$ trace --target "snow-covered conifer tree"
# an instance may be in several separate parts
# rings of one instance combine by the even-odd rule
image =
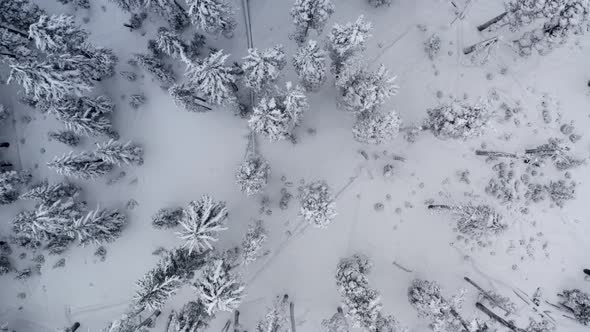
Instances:
[[[353,56],[364,50],[366,41],[370,36],[370,32],[372,28],[372,24],[364,20],[364,18],[361,14],[354,23],[349,22],[344,25],[336,24],[333,27],[328,37],[328,48],[334,70],[338,74],[339,74],[344,63]]]
[[[139,146],[129,141],[126,143],[121,143],[112,139],[104,143],[97,143],[97,148],[95,152],[96,156],[109,163],[121,166],[122,164],[131,165],[143,165],[143,149]]]
[[[184,83],[179,83],[181,84],[176,84],[169,88],[168,92],[171,95],[176,106],[184,109],[191,112],[204,112],[212,110],[207,104],[206,100],[197,94],[197,88],[196,88],[190,84]]]
[[[337,311],[330,319],[326,319],[322,321],[322,332],[349,332],[350,328],[342,309],[339,306]]]
[[[590,325],[590,295],[578,289],[572,289],[570,290],[565,290],[559,295],[564,299],[560,304],[572,313],[577,321],[584,325]]]
[[[26,94],[36,100],[46,99],[51,100],[59,100],[68,95],[75,95],[79,96],[86,92],[91,90],[92,86],[89,78],[84,76],[80,70],[64,70],[49,62],[34,62],[30,63],[14,63],[10,65],[11,70],[7,83],[14,82],[20,85],[24,88]]]
[[[51,131],[48,133],[48,137],[53,140],[55,140],[71,147],[77,147],[80,142],[80,136],[77,135],[74,131],[66,130],[62,130],[55,132]]]
[[[331,15],[334,13],[334,5],[331,0],[296,0],[290,12],[293,19],[293,22],[296,28],[294,39],[300,44],[304,43],[309,33],[309,29],[315,29],[319,36]]]
[[[205,32],[212,34],[222,34],[227,38],[231,38],[236,25],[234,17],[234,11],[230,4],[223,0],[187,0],[188,7],[188,13],[193,24]]]
[[[177,312],[173,310],[170,315],[168,327],[165,332],[192,332],[203,331],[207,328],[212,317],[208,315],[204,306],[201,301],[194,302],[192,301],[184,305],[181,310]]]
[[[291,135],[293,130],[299,123],[304,112],[308,110],[309,106],[306,97],[302,88],[297,86],[293,89],[289,81],[285,91],[281,91],[275,96],[262,98],[259,103],[254,109],[248,123],[251,129],[255,132],[266,136],[272,141],[276,141],[286,139]]]
[[[255,332],[266,332],[270,331],[283,332],[287,332],[291,331],[289,316],[289,305],[288,296],[287,295],[283,296],[277,296],[272,306],[268,311],[263,319],[258,322],[256,327]]]
[[[283,46],[279,44],[273,47],[260,51],[256,48],[248,49],[248,55],[243,58],[242,69],[244,73],[244,84],[250,88],[257,92],[263,92],[277,80],[281,71],[286,65],[287,62]]]
[[[121,234],[123,227],[127,224],[127,219],[125,215],[116,210],[102,209],[98,208],[89,212],[84,216],[77,219],[72,223],[68,225],[64,228],[64,232],[69,236],[79,241],[80,245],[85,245],[91,243],[97,244],[114,241]]]
[[[453,297],[450,301],[444,298],[441,293],[440,287],[437,283],[425,280],[415,279],[408,291],[409,300],[413,307],[418,311],[418,316],[429,319],[431,328],[436,332],[444,332],[459,331],[463,330],[470,331],[466,322],[460,317],[458,312],[461,307],[463,299],[461,293],[458,297]]]
[[[85,46],[89,33],[77,26],[73,16],[63,15],[42,15],[36,23],[32,24],[29,28],[29,37],[34,41],[36,46],[41,50],[48,53],[75,53]]]
[[[80,187],[74,184],[67,182],[60,182],[51,184],[46,180],[34,186],[20,196],[21,199],[29,200],[33,200],[46,205],[51,205],[60,199],[69,198],[76,198],[81,191]]]
[[[218,233],[227,229],[224,225],[228,212],[224,202],[214,202],[210,196],[204,195],[200,200],[190,202],[187,208],[183,212],[183,216],[179,223],[182,227],[181,231],[176,234],[185,242],[185,246],[192,252],[193,250],[199,252],[204,250],[213,248],[211,243],[217,241]]]
[[[190,63],[185,74],[191,83],[197,90],[201,92],[208,102],[218,105],[225,105],[233,103],[236,101],[235,92],[237,90],[236,81],[236,68],[228,66],[225,63],[230,54],[224,55],[222,49],[210,54],[208,57],[198,62]]]
[[[49,103],[40,108],[47,108],[47,112],[56,116],[58,120],[63,121],[67,129],[78,135],[95,136],[101,135],[116,136],[113,131],[111,122],[107,115],[113,112],[115,106],[110,99],[104,96],[99,96],[95,98],[69,96],[57,101]]]
[[[352,129],[354,138],[361,143],[374,144],[379,144],[386,143],[392,140],[399,132],[401,124],[401,121],[395,110],[387,113],[376,111],[372,112],[366,112],[359,115],[355,124]]]
[[[433,135],[440,138],[465,139],[476,137],[482,134],[487,127],[492,115],[491,111],[485,103],[470,104],[463,101],[455,100],[453,101],[428,110],[428,117],[425,121],[423,127],[431,131]]]
[[[176,32],[171,31],[164,27],[160,27],[157,34],[156,43],[157,47],[164,53],[174,58],[178,59],[185,60],[187,56],[187,49],[188,47]]]
[[[33,61],[37,55],[36,50],[30,47],[30,42],[28,38],[24,36],[1,27],[0,24],[0,60],[9,63],[14,61],[19,62]]]
[[[71,153],[66,154],[61,157],[55,157],[53,161],[47,163],[47,167],[54,169],[58,174],[86,179],[94,179],[105,175],[113,169],[113,164],[109,163],[92,153],[88,152],[84,152],[77,154]]]
[[[163,208],[157,211],[157,212],[152,218],[152,225],[156,228],[173,228],[179,226],[179,221],[183,218],[184,209],[180,207],[174,208]]]
[[[325,181],[316,181],[303,186],[299,189],[300,213],[304,220],[316,227],[323,228],[330,224],[337,214],[335,210],[335,203],[334,198],[329,187]]]
[[[46,13],[38,5],[28,0],[12,0],[10,1],[0,1],[0,22],[11,29],[23,35],[26,35],[30,25],[31,25],[38,21],[41,15]]]
[[[503,216],[490,206],[486,205],[461,205],[457,206],[437,205],[429,205],[427,208],[435,210],[439,209],[446,210],[450,210],[456,218],[458,232],[477,241],[483,240],[492,236],[496,236],[506,231],[508,226],[503,221]]]
[[[167,67],[157,58],[153,56],[144,54],[135,54],[134,58],[138,65],[151,74],[156,79],[165,87],[172,86],[175,82],[174,74],[171,69]]]
[[[262,220],[257,220],[250,224],[244,238],[242,242],[242,253],[243,263],[247,265],[255,261],[260,255],[260,251],[268,236]]]
[[[10,204],[15,201],[19,198],[19,192],[20,188],[28,183],[31,179],[31,175],[27,172],[19,171],[13,171],[5,171],[0,173],[0,205]]]
[[[342,90],[342,104],[348,111],[356,113],[370,112],[375,110],[386,102],[387,99],[397,94],[398,86],[394,84],[396,76],[390,76],[388,71],[382,64],[376,72],[370,72],[354,59],[346,62],[335,84]]]
[[[326,77],[326,52],[322,50],[316,41],[310,40],[308,43],[298,49],[297,53],[293,56],[293,65],[302,85],[304,86],[307,91],[317,91],[325,81]]]
[[[236,173],[236,179],[237,183],[240,187],[241,191],[249,195],[253,195],[263,191],[267,184],[270,173],[270,164],[259,155],[255,155],[247,158],[239,167]]]
[[[368,0],[369,4],[370,4],[375,7],[388,6],[390,6],[391,5],[393,0]]]
[[[202,277],[198,279],[194,286],[202,302],[205,306],[209,315],[213,315],[219,311],[224,311],[233,312],[240,304],[244,296],[244,284],[241,279],[237,274],[231,272],[231,267],[227,262],[222,259],[217,259],[212,261],[204,267]]]

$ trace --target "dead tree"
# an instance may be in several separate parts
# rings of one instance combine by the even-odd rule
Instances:
[[[500,303],[499,304],[493,296],[492,296],[485,290],[469,278],[468,277],[464,277],[465,282],[466,281],[473,286],[486,298],[494,304],[506,312],[507,315],[511,312],[507,308]]]
[[[505,12],[501,14],[478,26],[477,28],[480,32],[501,21],[508,13],[509,12]]]
[[[473,52],[478,49],[488,47],[498,42],[500,37],[496,36],[491,38],[490,38],[477,43],[465,48],[464,49],[463,51],[465,55],[471,54]]]
[[[499,316],[479,302],[476,303],[476,308],[477,308],[483,312],[491,318],[495,320],[512,331],[517,332],[526,332],[526,331],[515,326],[515,325]]]

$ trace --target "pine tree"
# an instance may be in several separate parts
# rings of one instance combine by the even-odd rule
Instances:
[[[37,48],[48,53],[75,53],[85,46],[88,37],[88,33],[76,25],[73,16],[65,15],[42,15],[36,23],[32,24],[29,28],[29,37],[33,39]]]
[[[14,82],[20,85],[24,88],[26,94],[36,100],[48,99],[49,100],[59,100],[69,95],[74,95],[79,96],[86,92],[91,90],[92,86],[89,78],[84,76],[80,70],[65,69],[61,69],[54,64],[47,62],[34,62],[30,63],[14,63],[10,65],[11,70],[7,83]]]
[[[584,325],[590,325],[590,295],[578,289],[572,289],[570,290],[565,290],[559,295],[565,300],[560,304],[572,313],[577,321]]]
[[[379,144],[386,143],[392,140],[399,132],[401,124],[401,120],[395,111],[387,113],[376,111],[372,112],[366,112],[359,115],[355,124],[352,129],[354,138],[361,143],[372,144]]]
[[[210,196],[204,195],[200,200],[190,202],[188,208],[183,211],[183,216],[179,223],[182,227],[181,231],[176,234],[185,242],[184,246],[188,248],[191,253],[194,250],[198,252],[213,248],[211,242],[216,242],[218,233],[227,229],[224,225],[226,218],[227,220],[228,213],[224,202],[214,202]]]
[[[84,216],[77,219],[64,230],[70,237],[78,240],[80,244],[84,246],[89,243],[101,244],[102,243],[114,241],[121,233],[123,228],[127,222],[126,216],[119,212],[120,211],[102,209],[97,208],[97,209],[89,212]]]
[[[31,176],[28,172],[20,171],[5,171],[0,173],[0,205],[11,204],[19,198],[19,194],[20,188],[27,184],[30,180]]]
[[[160,51],[176,59],[180,59],[186,61],[188,55],[187,53],[188,47],[176,32],[173,32],[168,29],[164,27],[159,27],[157,37],[156,44]]]
[[[170,315],[168,327],[165,332],[196,332],[205,330],[207,328],[212,317],[208,315],[204,306],[201,301],[195,302],[191,301],[184,305],[179,312],[173,310]]]
[[[278,78],[282,69],[286,66],[286,58],[284,49],[282,45],[277,45],[273,47],[263,50],[259,52],[257,48],[248,49],[248,55],[243,58],[242,70],[244,71],[244,84],[256,92],[264,92],[269,86],[273,85]]]
[[[157,80],[161,83],[163,87],[167,87],[172,86],[175,82],[174,74],[171,69],[167,68],[159,59],[155,57],[150,55],[140,54],[135,54],[134,58],[138,65],[152,75]]]
[[[297,53],[293,56],[293,65],[302,85],[304,86],[307,91],[318,91],[326,79],[326,52],[322,50],[316,41],[310,40],[308,43],[298,49]]]
[[[242,242],[242,252],[243,264],[247,265],[255,261],[260,255],[260,251],[268,236],[262,220],[257,220],[250,224],[244,238]]]
[[[137,307],[146,310],[156,310],[162,307],[167,299],[175,294],[182,284],[178,276],[163,276],[163,280],[159,278],[157,274],[153,271],[151,271],[136,283],[138,289],[134,299]]]
[[[289,81],[285,91],[279,91],[276,96],[262,98],[259,103],[254,109],[248,123],[251,129],[255,132],[266,136],[272,141],[284,140],[290,137],[294,128],[300,123],[302,115],[308,110],[309,106],[305,95],[303,89],[298,86],[293,89]]]
[[[115,72],[115,66],[118,60],[112,49],[86,46],[81,52],[83,55],[77,58],[80,59],[80,65],[92,80],[100,81],[103,79],[108,78],[113,76]]]
[[[241,164],[236,173],[237,184],[240,186],[240,190],[250,196],[262,192],[267,184],[270,173],[270,164],[260,156],[252,156],[254,157],[249,157]]]
[[[255,332],[290,332],[291,328],[289,318],[289,304],[287,295],[283,296],[278,296],[274,302],[272,307],[268,311],[263,320],[259,321],[256,327]]]
[[[316,30],[317,34],[320,35],[327,22],[327,21],[334,12],[334,5],[331,0],[296,0],[290,12],[296,29],[294,38],[299,44],[303,44],[309,33],[310,28]]]
[[[212,261],[204,267],[202,278],[198,278],[194,286],[202,302],[205,306],[208,314],[213,315],[219,311],[226,311],[231,312],[238,308],[244,296],[244,285],[238,275],[231,273],[231,268],[227,262],[222,259],[217,259]]]
[[[369,72],[363,65],[358,63],[353,59],[346,62],[335,84],[342,90],[342,105],[349,111],[355,113],[372,112],[384,104],[388,98],[397,94],[398,86],[394,84],[396,77],[389,76],[389,72],[382,64],[376,72]]]
[[[206,100],[210,103],[217,105],[226,105],[236,102],[235,91],[237,90],[236,81],[236,68],[226,66],[225,63],[229,55],[224,55],[222,49],[211,54],[201,62],[190,63],[185,74],[190,82],[192,86],[196,87],[198,91],[202,93]]]
[[[106,116],[114,111],[114,105],[110,99],[104,96],[100,96],[95,98],[85,97],[77,97],[69,96],[57,101],[53,102],[41,107],[47,109],[47,112],[56,116],[58,120],[62,121],[67,129],[78,135],[93,136],[103,135],[112,136],[116,136],[112,128],[111,120]]]
[[[55,157],[53,161],[47,163],[47,167],[54,169],[58,174],[86,179],[94,179],[105,175],[113,169],[113,164],[109,163],[92,153],[87,152],[83,152],[75,155],[72,151],[71,152],[60,157]]]
[[[29,200],[33,200],[46,205],[51,205],[57,201],[66,198],[76,198],[81,192],[81,188],[74,184],[67,182],[60,182],[51,184],[46,180],[34,186],[20,196],[21,199]]]
[[[77,135],[74,131],[66,130],[61,130],[57,132],[50,131],[47,136],[51,139],[55,140],[71,147],[77,147],[80,142],[80,136]]]
[[[344,63],[353,56],[364,50],[366,41],[371,36],[370,32],[372,29],[372,24],[364,20],[364,16],[360,15],[354,23],[346,23],[345,25],[335,24],[332,29],[328,37],[328,48],[332,63],[333,68],[336,74],[339,74]]]
[[[190,84],[184,83],[176,84],[169,88],[168,92],[172,97],[175,105],[186,110],[190,112],[204,112],[212,110],[207,104],[206,100],[198,95],[196,88]]]
[[[108,163],[118,165],[143,165],[143,149],[130,141],[123,144],[112,139],[102,144],[97,143],[97,148],[95,152],[96,156]]]
[[[457,100],[456,100],[428,110],[428,119],[425,120],[423,127],[430,130],[435,137],[444,139],[448,138],[457,139],[467,139],[480,136],[487,127],[492,114],[487,105],[483,103],[471,104]]]
[[[326,228],[328,224],[330,224],[336,215],[334,197],[333,197],[330,189],[325,181],[318,181],[307,184],[299,189],[299,199],[301,204],[300,213],[303,218],[312,225],[319,228]]]
[[[234,11],[232,7],[224,0],[187,0],[188,7],[188,13],[193,24],[205,32],[212,34],[221,34],[227,38],[232,38],[236,23],[233,17]]]
[[[161,208],[152,218],[152,225],[156,228],[173,228],[179,226],[179,221],[183,218],[184,209],[180,207],[174,208]]]
[[[463,300],[461,293],[458,297],[453,297],[450,302],[442,296],[440,287],[437,283],[419,279],[415,279],[408,291],[409,300],[412,305],[418,312],[418,316],[430,319],[431,327],[435,332],[470,331],[465,321],[459,316],[458,311]]]

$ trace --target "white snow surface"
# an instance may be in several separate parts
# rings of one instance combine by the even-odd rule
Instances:
[[[205,113],[190,113],[174,106],[171,96],[147,75],[126,64],[133,53],[142,52],[163,21],[151,13],[144,27],[145,35],[122,27],[129,16],[107,0],[92,0],[92,9],[75,11],[77,22],[91,32],[90,41],[114,49],[119,59],[117,70],[135,70],[141,78],[131,83],[118,75],[99,83],[94,93],[103,92],[117,102],[114,123],[123,141],[131,140],[144,146],[144,165],[122,169],[128,174],[116,184],[106,186],[106,181],[74,181],[84,187],[83,197],[91,207],[118,208],[127,212],[130,222],[119,239],[107,245],[107,259],[103,263],[93,255],[96,246],[72,247],[65,254],[65,268],[51,269],[59,257],[47,255],[42,274],[20,282],[11,275],[0,276],[0,320],[17,331],[52,331],[79,321],[82,331],[98,331],[126,311],[135,291],[135,282],[157,263],[159,258],[151,253],[158,247],[172,248],[182,246],[173,230],[154,230],[150,218],[161,207],[183,206],[205,194],[227,203],[229,217],[217,248],[239,245],[252,219],[263,219],[270,235],[265,246],[271,253],[239,271],[244,277],[247,295],[240,308],[242,323],[250,332],[277,295],[287,293],[295,303],[298,331],[321,331],[321,321],[332,316],[341,302],[334,277],[339,260],[359,252],[370,257],[375,266],[368,276],[371,286],[380,292],[386,314],[392,314],[411,331],[429,331],[426,320],[418,318],[406,295],[413,278],[436,280],[448,297],[463,287],[469,290],[463,311],[465,317],[483,316],[474,307],[477,291],[462,280],[466,276],[513,299],[524,314],[517,316],[522,327],[527,320],[526,305],[511,292],[514,287],[531,295],[540,286],[549,302],[558,302],[556,294],[564,288],[590,289],[580,270],[590,267],[589,219],[590,173],[587,165],[572,170],[572,176],[578,183],[576,199],[561,209],[545,203],[531,205],[527,216],[501,205],[483,191],[492,173],[491,166],[473,153],[484,141],[489,148],[512,152],[546,143],[548,137],[562,137],[557,123],[544,124],[540,108],[543,93],[558,103],[552,114],[566,124],[573,120],[579,132],[589,127],[588,53],[590,42],[587,36],[575,36],[565,45],[546,56],[522,57],[505,45],[485,66],[471,65],[461,49],[493,35],[477,32],[476,26],[503,11],[502,0],[472,0],[462,19],[455,20],[455,8],[445,0],[395,0],[390,7],[374,8],[365,0],[339,0],[327,26],[354,20],[361,14],[375,26],[364,57],[374,71],[382,62],[396,77],[400,90],[382,109],[397,111],[405,124],[421,123],[428,109],[453,96],[474,101],[494,88],[509,103],[521,102],[521,126],[495,121],[484,136],[466,141],[439,140],[425,131],[411,144],[400,136],[384,146],[365,146],[354,141],[351,130],[355,117],[336,106],[338,94],[332,73],[319,92],[308,94],[310,109],[295,132],[299,142],[258,140],[258,150],[273,168],[266,192],[272,214],[260,214],[261,195],[246,197],[235,183],[234,172],[242,161],[248,140],[248,122],[225,108]],[[61,128],[58,122],[16,102],[16,86],[1,86],[0,97],[18,119],[28,114],[34,121],[6,126],[1,135],[15,146],[6,157],[32,170],[36,180],[61,178],[44,164],[71,148],[47,140],[47,131]],[[470,250],[455,239],[452,215],[427,211],[424,201],[431,198],[438,203],[468,202],[489,203],[503,212],[510,227],[507,233],[487,247]],[[293,184],[286,189],[296,197],[299,181],[326,180],[335,194],[338,215],[326,230],[307,226],[298,215],[298,201],[292,198],[287,210],[278,209],[283,175]],[[289,13],[292,0],[250,0],[253,43],[259,49],[282,43],[289,58],[296,52],[296,43],[288,38],[294,29]],[[233,0],[238,25],[232,39],[207,35],[209,44],[232,54],[231,61],[244,57],[247,47],[241,0]],[[162,332],[169,311],[197,298],[194,290],[186,286],[166,304],[154,330]],[[0,210],[0,232],[7,236],[13,216],[33,203],[21,200]],[[440,55],[432,62],[424,52],[423,42],[435,31],[443,40]],[[583,331],[587,328],[554,312],[558,332]],[[35,1],[51,14],[74,12],[53,0]],[[143,91],[147,103],[134,111],[122,97]],[[587,134],[575,145],[577,156],[588,157],[590,140]],[[231,313],[219,313],[208,330],[220,331]],[[537,238],[531,258],[518,240]],[[32,253],[24,261],[17,258],[22,249],[12,246],[18,268],[26,268]],[[458,181],[457,170],[470,169],[470,185]],[[284,81],[298,81],[290,63],[284,71]],[[394,176],[385,179],[382,167],[394,164]],[[132,210],[124,210],[129,198],[140,203]],[[91,149],[94,141],[87,138],[78,150]],[[185,66],[177,62],[175,69],[180,80]],[[318,37],[313,30],[308,38],[324,41],[325,36]],[[406,162],[393,161],[392,154],[404,157]],[[406,272],[393,265],[394,261],[413,272]],[[384,210],[377,211],[373,205],[383,202]],[[499,138],[506,133],[513,135],[509,141]],[[358,151],[362,149],[368,153],[368,161]],[[429,31],[421,31],[416,25],[423,24]],[[516,249],[507,250],[512,239]],[[461,9],[466,1],[456,0]],[[318,132],[310,136],[309,127]],[[443,100],[435,95],[440,89]],[[23,291],[25,299],[16,298]]]

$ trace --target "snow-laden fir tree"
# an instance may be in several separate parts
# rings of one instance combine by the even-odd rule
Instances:
[[[15,30],[19,33],[26,35],[30,25],[38,21],[41,15],[45,14],[44,10],[34,3],[29,0],[12,0],[8,1],[0,1],[0,21],[3,25]]]
[[[395,83],[396,76],[390,76],[389,71],[382,65],[374,72],[368,71],[368,69],[356,59],[351,59],[345,63],[335,84],[341,89],[342,95],[342,104],[346,110],[355,113],[372,112],[382,105],[392,96],[396,95],[399,87]]]
[[[160,51],[176,59],[180,59],[187,62],[187,49],[188,47],[179,35],[179,34],[164,27],[159,27],[156,40],[156,44]]]
[[[467,205],[450,206],[444,205],[429,205],[428,208],[435,210],[448,210],[452,212],[456,219],[456,226],[459,233],[477,241],[479,241],[502,234],[507,230],[508,226],[503,220],[503,216],[490,206],[488,205],[472,205]]]
[[[435,282],[419,279],[415,279],[409,289],[408,294],[409,301],[418,312],[418,315],[429,320],[431,328],[436,332],[471,331],[467,327],[467,323],[459,316],[459,312],[463,298],[463,293],[453,297],[449,300],[445,299],[441,293],[440,286]]]
[[[21,187],[25,186],[30,181],[31,175],[27,172],[10,170],[12,171],[5,171],[0,173],[0,205],[11,204],[19,198],[19,194]]]
[[[195,62],[188,64],[186,73],[185,74],[190,82],[198,91],[202,93],[205,99],[210,103],[218,105],[226,105],[234,103],[236,100],[235,92],[237,89],[236,82],[237,78],[236,76],[237,72],[235,67],[229,66],[225,64],[230,54],[223,54],[223,50],[219,50],[210,54],[209,56],[201,61]]]
[[[354,138],[361,143],[372,144],[380,144],[389,142],[400,132],[401,120],[395,111],[385,112],[373,111],[375,112],[367,112],[359,114],[352,130]]]
[[[113,169],[113,164],[110,163],[97,156],[93,153],[87,152],[76,154],[73,151],[60,157],[55,157],[53,161],[47,163],[48,167],[55,170],[59,174],[66,176],[71,176],[84,179],[94,179],[105,175]]]
[[[116,135],[112,128],[112,124],[108,116],[114,109],[114,105],[108,97],[100,96],[94,98],[88,97],[81,97],[69,96],[54,102],[37,104],[37,108],[45,111],[56,116],[56,118],[64,123],[66,129],[78,135],[93,136],[105,135],[110,136]]]
[[[371,36],[372,24],[369,22],[365,21],[364,16],[360,15],[355,22],[349,22],[344,25],[338,24],[334,25],[328,37],[328,45],[327,45],[330,57],[332,60],[332,66],[336,74],[339,74],[344,63],[353,56],[364,50],[367,39]]]
[[[101,330],[101,332],[149,332],[150,328],[147,326],[141,326],[138,320],[136,315],[123,314],[121,318],[108,323],[108,326]],[[127,0],[120,0],[125,1]]]
[[[296,29],[294,39],[300,44],[304,43],[309,33],[310,29],[316,30],[318,36],[322,32],[329,18],[334,12],[334,5],[331,0],[296,0],[290,11]]]
[[[375,7],[388,6],[389,6],[392,4],[393,0],[368,0],[369,4],[370,4]]]
[[[218,241],[218,233],[227,229],[224,225],[228,216],[228,212],[224,202],[215,202],[209,195],[204,195],[197,201],[193,201],[189,203],[188,207],[184,209],[182,219],[178,222],[183,229],[177,233],[180,239],[186,242],[184,245],[190,252],[195,251],[199,252],[204,250],[213,248],[212,243]]]
[[[181,31],[189,25],[191,24],[188,16],[183,7],[175,0],[109,0],[119,6],[122,10],[133,13],[134,12],[148,11],[156,14],[166,19],[170,27],[171,28],[176,31]]]
[[[206,112],[211,110],[211,107],[208,106],[206,100],[198,95],[197,88],[190,84],[184,83],[179,83],[181,84],[176,84],[170,87],[168,91],[171,96],[172,96],[174,103],[177,107],[182,108],[190,112]]]
[[[41,50],[48,53],[75,53],[85,46],[89,33],[77,26],[73,16],[63,15],[42,15],[37,22],[31,25],[28,30],[30,38],[34,41],[36,46]]]
[[[207,328],[212,317],[208,315],[204,306],[201,301],[194,302],[192,301],[184,305],[180,311],[172,311],[169,317],[169,324],[167,324],[167,329],[163,332],[194,332],[203,331]]]
[[[307,91],[317,91],[325,81],[326,77],[326,59],[327,53],[319,46],[317,42],[313,40],[309,40],[306,44],[299,48],[293,59],[293,65],[301,83]]]
[[[28,63],[14,63],[10,65],[10,75],[7,82],[14,82],[20,85],[24,88],[26,94],[35,100],[47,99],[50,100],[59,100],[69,95],[73,95],[80,96],[84,93],[91,90],[92,84],[88,77],[84,75],[83,71],[72,69],[63,69],[55,63],[47,62],[32,62]]]
[[[49,138],[56,141],[71,147],[77,147],[80,142],[80,136],[77,135],[74,131],[68,130],[61,130],[56,132],[52,131],[51,130],[48,134],[48,138]]]
[[[277,296],[271,308],[269,308],[264,318],[257,323],[256,327],[255,332],[290,332],[291,330],[290,322],[289,317],[289,305],[288,296],[287,295],[283,296]]]
[[[141,54],[135,54],[134,59],[140,67],[152,75],[155,79],[161,83],[163,87],[167,87],[172,86],[175,82],[174,74],[171,69],[166,66],[161,60],[151,55]]]
[[[337,311],[330,319],[326,319],[322,321],[322,332],[349,332],[350,328],[342,309],[342,308],[338,307]]]
[[[169,297],[173,295],[180,287],[194,277],[195,272],[203,267],[206,263],[208,259],[208,253],[189,252],[189,250],[184,248],[177,248],[167,253],[154,269],[150,270],[144,277],[137,282],[138,288],[134,296],[133,305],[136,311],[147,309],[153,310],[161,308]]]
[[[57,201],[66,198],[76,198],[81,192],[81,188],[78,186],[69,182],[59,182],[51,184],[46,180],[34,186],[20,196],[21,199],[32,200],[47,205],[51,205]]]
[[[248,226],[248,229],[242,242],[241,250],[242,254],[243,264],[247,265],[255,261],[261,254],[260,252],[264,243],[266,242],[268,235],[262,220],[256,220]]]
[[[590,295],[578,289],[572,289],[570,290],[565,290],[559,295],[564,299],[560,304],[573,314],[577,321],[584,325],[590,325]]]
[[[254,107],[253,112],[248,122],[251,129],[256,133],[266,136],[272,141],[284,140],[290,137],[294,128],[300,123],[303,114],[310,108],[303,90],[299,85],[293,88],[290,82],[288,82],[285,90],[281,90],[275,96],[262,98],[257,106]]]
[[[234,17],[234,11],[230,4],[224,0],[187,0],[188,8],[188,13],[193,24],[205,32],[212,34],[221,34],[227,38],[231,38],[236,25]]]
[[[242,69],[244,73],[244,84],[256,92],[263,92],[273,85],[279,77],[281,71],[287,64],[285,52],[283,46],[279,44],[273,47],[265,49],[260,51],[255,48],[248,49],[248,55],[243,58]]]
[[[485,131],[492,116],[492,112],[486,103],[481,103],[471,104],[463,101],[455,100],[450,102],[428,110],[428,117],[424,123],[423,128],[430,130],[435,137],[444,139],[448,138],[455,139],[467,139],[479,136]]]
[[[326,228],[328,224],[330,224],[337,214],[335,210],[335,200],[328,185],[325,181],[316,181],[303,186],[299,188],[300,213],[304,220],[316,227],[321,228]]]
[[[30,42],[28,38],[17,33],[12,32],[9,30],[0,26],[0,61],[9,63],[12,62],[26,62],[33,61],[36,57],[38,55],[36,50],[30,47]]]
[[[219,311],[223,311],[232,312],[237,309],[245,295],[244,291],[245,287],[239,275],[231,272],[232,268],[225,259],[216,259],[211,261],[204,267],[202,277],[198,278],[194,286],[200,299],[205,306],[208,314],[213,315]]]
[[[259,155],[252,156],[249,156],[239,167],[236,173],[236,179],[237,183],[240,187],[240,190],[249,196],[262,192],[267,184],[271,169],[269,163]]]
[[[180,207],[174,208],[161,208],[152,218],[152,225],[156,228],[173,228],[179,226],[179,221],[183,218],[184,209]]]
[[[84,216],[77,219],[72,223],[64,227],[64,232],[70,237],[77,240],[82,246],[92,243],[99,244],[113,241],[118,238],[127,222],[127,219],[125,215],[116,210],[102,209],[98,208],[89,212]]]
[[[103,143],[97,143],[97,148],[95,152],[95,155],[106,162],[117,165],[143,165],[143,149],[130,141],[122,143],[112,139]]]

